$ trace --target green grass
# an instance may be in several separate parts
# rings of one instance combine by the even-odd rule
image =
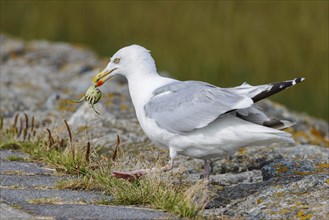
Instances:
[[[24,157],[16,156],[10,155],[12,156],[7,157],[7,160],[12,161],[22,161],[20,162],[24,161],[23,162],[26,161],[27,161]]]
[[[95,204],[99,204],[106,205],[110,204],[119,205],[134,205],[158,209],[173,213],[181,217],[191,217],[196,216],[206,203],[208,198],[206,185],[203,181],[192,186],[182,181],[182,173],[153,173],[130,182],[126,180],[112,177],[112,170],[117,170],[125,166],[124,161],[125,154],[119,150],[120,141],[118,140],[115,146],[115,153],[109,156],[99,154],[91,147],[89,143],[79,142],[73,139],[70,128],[65,121],[68,136],[67,140],[61,140],[56,135],[56,128],[54,131],[40,132],[43,129],[37,131],[28,125],[24,128],[26,135],[21,136],[23,128],[17,127],[17,121],[24,120],[28,120],[28,116],[20,117],[17,114],[12,125],[7,128],[1,127],[1,136],[0,149],[15,149],[30,154],[31,160],[40,161],[44,162],[50,167],[55,169],[59,172],[76,176],[68,180],[57,182],[57,189],[88,190],[95,190],[104,192],[107,195],[111,195],[114,199],[110,201],[95,201]],[[46,202],[37,200],[33,203],[39,203]],[[19,158],[14,157],[10,160],[18,160]]]
[[[63,204],[63,201],[59,198],[55,197],[57,198],[51,198],[48,197],[44,198],[37,198],[29,200],[28,203],[33,204],[53,204],[51,205],[58,204]]]
[[[1,31],[27,39],[45,39],[55,41],[71,42],[77,45],[85,45],[89,46],[102,56],[106,57],[105,62],[121,47],[132,44],[141,44],[151,50],[159,70],[164,70],[182,80],[190,79],[207,81],[222,87],[236,86],[246,81],[252,84],[260,84],[289,79],[300,76],[307,78],[303,83],[272,98],[296,110],[309,113],[328,120],[328,62],[329,58],[328,33],[328,1],[170,1],[28,1],[2,0],[1,5]]]

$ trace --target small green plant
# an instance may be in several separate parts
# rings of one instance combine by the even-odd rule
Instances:
[[[112,155],[105,156],[96,152],[91,146],[90,142],[84,143],[74,140],[71,130],[66,120],[62,129],[66,128],[68,135],[67,139],[58,138],[55,131],[47,129],[42,133],[42,128],[36,129],[35,127],[34,116],[30,121],[28,116],[24,113],[23,117],[15,116],[12,126],[4,130],[2,119],[1,126],[1,149],[15,149],[30,154],[31,160],[35,160],[44,162],[57,171],[76,176],[74,177],[57,183],[57,188],[62,189],[85,190],[97,190],[113,197],[113,200],[107,201],[98,201],[97,204],[133,205],[150,207],[174,213],[182,217],[192,217],[196,215],[199,210],[203,208],[206,200],[202,200],[201,205],[195,203],[195,197],[201,197],[205,198],[201,192],[205,192],[204,187],[196,188],[182,182],[180,177],[174,176],[168,173],[164,174],[160,173],[153,173],[130,182],[126,180],[112,177],[112,170],[120,168],[124,166],[121,162],[124,156],[120,149],[120,139],[118,135]],[[20,160],[25,158],[15,157],[10,157],[9,160]],[[33,201],[34,203],[45,202],[43,201]]]
[[[60,198],[54,197],[56,198],[51,198],[45,197],[47,198],[38,198],[29,200],[28,202],[32,204],[63,204],[63,202]]]
[[[104,199],[99,200],[93,201],[94,204],[103,205],[112,205],[113,204],[110,200]]]
[[[23,157],[18,156],[14,156],[12,155],[8,157],[7,156],[7,160],[12,161],[27,161],[27,159]]]

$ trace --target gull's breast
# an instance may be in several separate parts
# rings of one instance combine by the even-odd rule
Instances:
[[[175,135],[176,134],[173,134],[164,129],[160,128],[154,120],[146,116],[145,111],[143,110],[144,111],[143,113],[138,115],[137,117],[140,124],[144,132],[150,139],[152,141],[156,144],[162,147],[168,148],[169,147],[170,141]]]

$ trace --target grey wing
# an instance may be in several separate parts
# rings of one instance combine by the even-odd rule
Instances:
[[[159,126],[173,133],[187,133],[199,128],[205,127],[207,125],[223,114],[238,109],[242,109],[250,107],[254,103],[251,98],[244,95],[241,95],[206,83],[195,81],[187,81],[183,82],[175,82],[164,86],[154,91],[153,96],[144,107],[146,115],[147,116],[155,120],[158,125]]]

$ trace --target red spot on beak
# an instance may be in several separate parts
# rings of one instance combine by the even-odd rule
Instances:
[[[103,81],[99,81],[96,83],[96,87],[98,87],[102,85],[103,85],[104,82]]]

